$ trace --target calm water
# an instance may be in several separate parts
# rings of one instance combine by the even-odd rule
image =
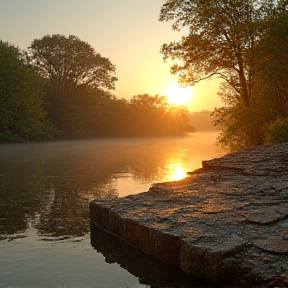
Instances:
[[[225,153],[215,146],[216,133],[198,133],[191,136],[178,138],[126,139],[116,139],[27,144],[0,145],[0,288],[5,287],[147,287],[146,283],[163,287],[176,279],[168,279],[172,273],[160,264],[123,246],[115,240],[116,244],[108,237],[93,229],[90,234],[89,215],[89,202],[95,198],[116,197],[147,191],[153,183],[184,178],[186,172],[201,168],[201,161],[221,156]],[[144,273],[152,267],[153,273]],[[121,247],[117,254],[116,247]],[[134,264],[133,259],[138,260]]]

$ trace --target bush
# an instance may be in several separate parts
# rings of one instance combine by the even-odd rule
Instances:
[[[267,127],[265,133],[266,138],[265,141],[266,144],[279,143],[288,142],[288,118],[279,118],[268,126]]]

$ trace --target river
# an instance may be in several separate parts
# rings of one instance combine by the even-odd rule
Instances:
[[[95,241],[91,237],[89,221],[89,202],[95,198],[120,197],[147,191],[153,183],[183,179],[187,172],[201,167],[201,161],[221,156],[225,153],[215,146],[217,132],[197,133],[185,137],[163,138],[102,139],[79,141],[18,144],[0,144],[0,288],[10,287],[146,287],[151,283],[142,284],[133,271],[128,272],[126,266],[107,259],[107,255],[99,253],[105,248],[105,241],[99,244],[100,235]],[[165,286],[160,280],[158,287]]]

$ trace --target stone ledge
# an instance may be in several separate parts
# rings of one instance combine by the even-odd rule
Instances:
[[[266,285],[270,287],[287,287],[288,277],[288,144],[279,144],[244,151],[208,161],[203,162],[203,169],[190,173],[188,177],[180,181],[155,184],[148,192],[112,200],[100,201],[96,200],[90,203],[90,219],[100,227],[116,235],[134,247],[167,263],[177,264],[187,274],[191,274],[209,280],[229,280],[239,283]]]

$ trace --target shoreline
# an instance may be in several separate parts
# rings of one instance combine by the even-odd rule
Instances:
[[[208,161],[203,161],[202,169],[189,173],[188,177],[179,181],[160,183],[154,185],[146,192],[112,200],[95,200],[90,203],[90,216],[91,222],[117,236],[132,246],[166,263],[176,264],[188,275],[193,275],[208,281],[221,281],[250,286],[255,284],[270,287],[286,287],[288,279],[288,212],[288,143],[284,143],[251,149],[228,155]]]

